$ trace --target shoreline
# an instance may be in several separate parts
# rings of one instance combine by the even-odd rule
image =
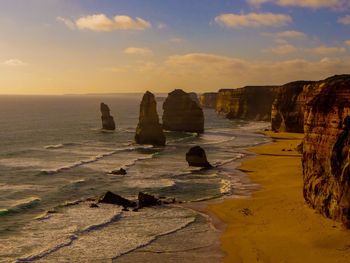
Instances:
[[[346,230],[338,223],[325,218],[307,206],[302,195],[302,180],[301,155],[296,150],[297,145],[301,142],[303,134],[265,132],[264,134],[271,138],[273,142],[246,149],[246,150],[257,155],[243,159],[238,169],[246,174],[251,181],[260,185],[259,189],[253,192],[249,198],[227,198],[191,205],[190,208],[206,214],[210,217],[213,224],[221,233],[220,241],[222,250],[224,254],[223,262],[288,262],[292,263],[301,262],[348,262],[348,257],[350,253],[350,232]]]

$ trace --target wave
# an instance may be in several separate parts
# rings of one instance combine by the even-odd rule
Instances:
[[[4,216],[15,213],[18,213],[24,210],[29,209],[37,205],[42,200],[38,197],[30,197],[25,199],[19,200],[16,203],[16,204],[8,208],[4,209],[0,209],[0,216]]]
[[[50,175],[59,173],[65,171],[88,164],[96,162],[106,157],[108,157],[121,152],[128,151],[141,150],[153,148],[153,146],[149,145],[145,145],[147,146],[136,146],[126,147],[120,148],[110,152],[98,155],[86,160],[81,160],[77,162],[65,166],[50,170],[41,170],[39,174],[40,175]]]
[[[67,146],[72,146],[81,145],[78,143],[62,143],[64,144],[50,145],[44,146],[45,149],[58,149],[63,148]]]

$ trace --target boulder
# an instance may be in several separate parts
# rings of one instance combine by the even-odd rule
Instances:
[[[110,115],[110,110],[107,104],[101,103],[100,105],[100,109],[102,116],[101,115],[102,124],[102,128],[105,130],[115,130],[116,127],[115,126],[114,118]]]
[[[196,147],[192,147],[186,154],[186,161],[188,162],[189,166],[198,167],[208,168],[212,167],[210,163],[208,161],[204,149],[199,146],[194,146]]]
[[[126,175],[127,173],[127,171],[125,169],[121,168],[120,169],[111,171],[110,174],[117,175]]]
[[[102,203],[113,204],[125,207],[136,207],[137,205],[137,203],[133,201],[126,199],[120,196],[109,191],[108,190],[98,201],[98,203]]]
[[[204,115],[203,111],[198,102],[194,101],[189,94],[180,89],[177,89],[172,92],[168,94],[168,96],[163,105],[163,125],[164,129],[172,131],[186,132],[203,133],[204,131]]]
[[[350,123],[350,75],[338,75],[313,84],[312,90],[319,90],[319,93],[306,105],[304,123],[305,136],[303,142],[303,155],[302,159],[303,169],[303,192],[306,202],[313,208],[325,216],[343,223],[350,228]]]
[[[138,194],[139,208],[154,206],[160,205],[162,204],[161,200],[160,200],[152,195],[151,195],[144,193],[141,192]]]
[[[164,146],[166,142],[166,138],[164,134],[162,126],[159,122],[159,119],[157,111],[157,104],[154,96],[151,92],[147,91],[144,95],[140,107],[139,122],[136,130],[135,139],[136,143],[141,144],[149,144],[157,146]]]

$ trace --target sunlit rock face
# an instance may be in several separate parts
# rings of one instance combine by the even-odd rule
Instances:
[[[304,185],[303,190],[304,197],[307,203],[325,216],[344,223],[348,227],[350,227],[350,137],[350,75],[340,75],[315,83],[311,89],[320,92],[306,106],[305,112],[304,129],[305,133],[303,159],[302,157]]]
[[[107,104],[101,103],[100,105],[100,109],[102,116],[101,115],[102,124],[102,128],[106,130],[115,130],[115,123],[113,118],[110,114],[110,110]]]
[[[271,117],[271,108],[273,102],[277,96],[278,86],[247,86],[247,87],[236,89],[223,89],[219,91],[216,102],[216,110],[218,113],[225,114],[227,118],[232,119],[242,119],[249,120],[266,121],[270,121]]]
[[[314,82],[302,81],[296,81],[284,85],[280,87],[277,93],[277,97],[274,101],[272,105],[271,118],[271,126],[273,131],[303,133],[304,127],[304,112],[305,104],[309,97],[313,96],[307,92],[311,89],[310,83],[311,85]],[[305,94],[302,94],[304,90],[305,85]]]
[[[205,93],[201,94],[199,98],[200,104],[202,108],[210,108],[215,109],[216,105],[216,101],[218,93],[216,92],[211,92],[209,93]]]
[[[172,131],[203,133],[204,131],[204,116],[203,111],[199,104],[193,100],[189,94],[180,89],[177,89],[172,92],[168,94],[168,96],[163,105],[163,125],[164,129]]]
[[[139,122],[136,130],[135,139],[136,143],[141,144],[148,144],[158,146],[165,146],[166,138],[163,131],[162,126],[159,122],[159,119],[157,111],[157,106],[156,102],[155,97],[151,92],[147,91],[144,95],[140,105],[140,109]]]

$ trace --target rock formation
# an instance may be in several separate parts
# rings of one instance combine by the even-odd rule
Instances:
[[[189,132],[204,133],[204,116],[203,111],[199,104],[192,100],[189,94],[180,89],[177,89],[172,92],[168,94],[168,96],[163,105],[163,125],[164,129],[172,131]]]
[[[115,123],[113,118],[110,114],[110,110],[107,104],[101,103],[100,106],[100,110],[102,115],[101,117],[102,121],[102,125],[103,129],[108,130],[115,130]]]
[[[136,207],[137,205],[137,203],[133,201],[131,201],[120,196],[109,191],[108,190],[98,201],[98,203],[102,203],[113,204],[117,205],[122,206],[125,208],[130,207]]]
[[[186,154],[186,161],[188,162],[189,166],[198,167],[208,168],[212,167],[210,163],[208,161],[204,149],[199,146],[197,146],[190,148],[190,149]]]
[[[157,146],[165,146],[166,138],[163,131],[162,126],[159,122],[159,118],[157,112],[157,106],[155,98],[153,94],[148,91],[144,94],[140,107],[139,122],[136,131],[135,137],[135,141],[139,144],[149,144]]]
[[[296,81],[284,85],[280,87],[277,93],[277,97],[274,101],[272,105],[271,120],[271,126],[273,131],[290,132],[303,133],[304,127],[304,107],[306,102],[304,93],[302,94],[304,90],[304,86],[312,84],[314,82],[302,81]],[[305,89],[306,94],[308,90],[307,86]]]
[[[216,92],[212,92],[208,93],[203,93],[199,98],[200,103],[201,107],[206,108],[210,108],[215,109],[216,107],[216,101],[218,93]]]
[[[305,131],[305,136],[303,144],[303,157],[302,159],[304,184],[303,191],[304,197],[307,203],[325,216],[344,223],[348,227],[350,227],[350,168],[349,170],[350,159],[350,75],[340,75],[315,83],[311,89],[320,92],[306,106],[304,127]]]
[[[232,119],[242,119],[251,120],[266,121],[270,121],[271,117],[271,108],[273,102],[277,96],[278,88],[277,86],[247,86],[247,87],[236,89],[223,89],[219,91],[216,102],[216,110],[218,113],[225,114],[227,118]]]
[[[140,208],[154,206],[160,205],[162,204],[161,200],[160,200],[152,195],[151,195],[144,193],[140,192],[138,195],[138,200],[139,202],[138,207]]]
[[[200,104],[200,102],[198,96],[195,92],[191,92],[189,93],[188,93],[191,99],[197,103],[199,106]]]

